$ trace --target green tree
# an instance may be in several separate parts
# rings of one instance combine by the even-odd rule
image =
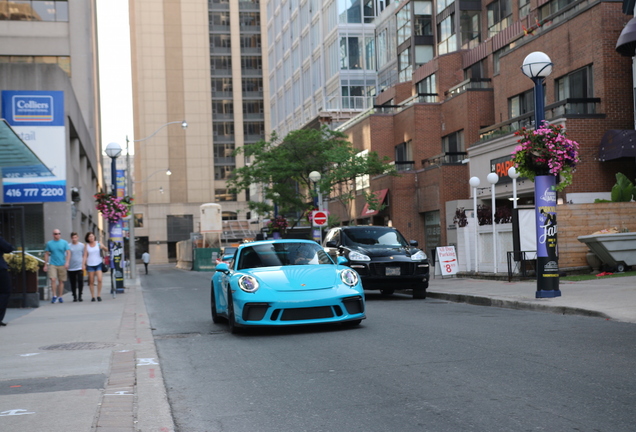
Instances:
[[[356,179],[364,175],[395,174],[395,170],[388,163],[388,158],[381,159],[374,151],[362,156],[346,139],[346,135],[324,127],[320,129],[307,129],[292,131],[282,139],[273,134],[270,140],[247,145],[235,151],[235,155],[244,155],[249,162],[246,166],[236,169],[228,181],[228,187],[234,193],[239,193],[254,184],[260,184],[264,198],[277,204],[281,214],[298,213],[302,214],[313,207],[313,199],[317,194],[309,177],[312,171],[319,171],[322,177],[317,185],[324,196],[330,196],[336,198],[341,202],[348,214],[356,192]],[[271,213],[274,207],[267,202],[249,201],[249,209],[264,215]]]

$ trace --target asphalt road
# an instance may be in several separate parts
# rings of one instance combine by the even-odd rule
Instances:
[[[214,325],[210,318],[209,291],[211,273],[186,272],[169,267],[151,266],[151,274],[141,280],[175,422],[179,432],[195,432],[406,431],[633,431],[636,411],[636,326],[593,318],[457,304],[436,300],[414,300],[408,295],[397,294],[387,299],[370,292],[367,296],[367,318],[358,328],[308,328],[285,330],[262,330],[232,336],[225,325]]]

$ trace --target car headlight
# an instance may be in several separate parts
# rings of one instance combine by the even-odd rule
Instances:
[[[411,256],[411,260],[415,261],[419,261],[427,259],[427,255],[422,251],[419,251],[412,255]]]
[[[239,278],[238,283],[239,286],[243,291],[253,293],[251,292],[255,292],[259,287],[259,284],[257,280],[253,277],[248,275],[244,275]]]
[[[364,254],[354,251],[350,251],[348,257],[349,261],[370,261],[370,257]]]
[[[348,269],[344,270],[340,273],[341,280],[348,286],[353,286],[357,285],[359,279],[358,275],[355,271]]]

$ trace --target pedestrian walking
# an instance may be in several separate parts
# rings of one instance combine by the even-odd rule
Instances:
[[[71,242],[70,246],[71,257],[69,262],[68,275],[70,282],[73,299],[73,302],[82,302],[84,272],[83,267],[83,258],[85,245],[79,241],[79,235],[75,232],[71,232]]]
[[[43,268],[51,282],[52,298],[51,303],[59,302],[63,304],[64,285],[67,279],[67,271],[69,266],[70,254],[71,256],[69,245],[67,241],[61,238],[61,231],[58,229],[53,229],[53,239],[46,243],[44,258],[45,263]]]
[[[148,265],[150,261],[150,255],[146,250],[142,255],[141,259],[145,267],[146,276],[148,273]]]
[[[91,302],[102,301],[101,296],[103,273],[102,272],[102,261],[101,251],[109,252],[107,248],[96,241],[95,235],[91,232],[86,234],[85,239],[86,244],[84,249],[83,262],[83,268],[88,272],[89,284],[92,299]],[[97,278],[97,290],[95,293],[95,278]]]
[[[14,250],[13,246],[9,243],[0,235],[0,326],[6,326],[6,323],[3,322],[5,315],[10,295],[10,279],[8,271],[8,266],[3,256],[4,253],[10,253]]]

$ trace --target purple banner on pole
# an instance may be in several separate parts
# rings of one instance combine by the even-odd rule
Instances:
[[[558,233],[556,211],[557,207],[556,176],[535,176],[535,200],[536,222],[537,248],[537,298],[548,297],[555,297],[561,295],[559,288],[559,275],[557,241],[557,231]]]

